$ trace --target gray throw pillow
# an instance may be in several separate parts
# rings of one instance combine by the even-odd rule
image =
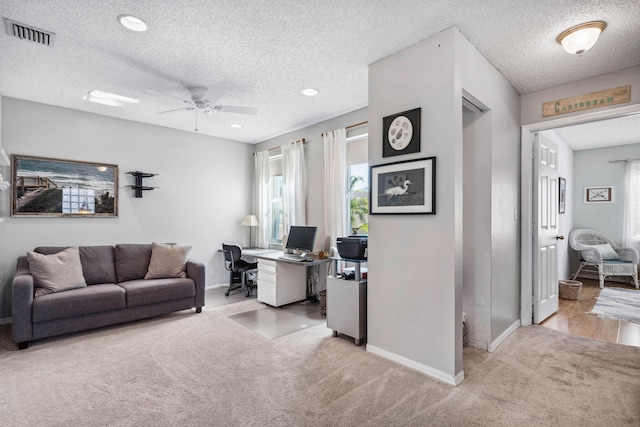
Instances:
[[[161,244],[153,242],[152,247],[151,259],[149,265],[148,270],[144,278],[149,279],[174,278],[182,278],[187,277],[186,272],[186,265],[192,246],[184,246]]]
[[[83,273],[78,247],[71,247],[54,254],[46,255],[30,251],[26,253],[30,269],[36,288],[35,297],[51,293],[64,291],[88,286],[87,285]]]

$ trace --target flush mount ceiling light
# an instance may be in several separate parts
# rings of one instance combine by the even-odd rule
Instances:
[[[93,102],[111,106],[120,107],[124,106],[128,104],[136,104],[140,100],[132,98],[119,95],[97,90],[93,90],[88,92],[86,96],[83,97],[85,100]]]
[[[308,88],[301,91],[302,94],[308,96],[314,96],[318,95],[319,91],[316,89],[312,88]]]
[[[121,25],[130,30],[138,32],[145,32],[148,28],[147,24],[141,19],[135,16],[131,15],[124,14],[119,16],[117,18]]]
[[[602,21],[591,21],[574,26],[562,32],[556,39],[568,53],[580,56],[586,51],[593,47],[597,41],[599,36],[606,27],[606,23]]]

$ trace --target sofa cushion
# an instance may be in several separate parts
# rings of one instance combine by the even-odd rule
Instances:
[[[110,283],[116,283],[115,263],[114,250],[113,246],[81,246],[79,249],[83,269],[83,273],[88,285]]]
[[[80,246],[79,250],[83,273],[87,284],[88,285],[107,283],[115,283],[116,279],[114,250],[114,246]],[[33,251],[44,254],[55,254],[67,248],[65,247],[37,247]]]
[[[117,244],[115,247],[115,263],[117,282],[123,282],[131,280],[143,279],[147,273],[151,257],[152,248],[150,244]]]
[[[35,296],[37,297],[51,293],[60,292],[87,286],[83,273],[78,247],[69,247],[57,253],[47,255],[31,251],[27,252],[27,256],[31,273],[34,279],[34,284],[36,288]]]
[[[152,242],[152,252],[148,270],[144,278],[149,279],[176,278],[182,278],[187,277],[186,270],[186,264],[191,250],[191,246],[180,246],[176,245],[160,244]]]
[[[192,279],[186,278],[164,278],[166,279],[140,280],[135,280],[117,283],[126,291],[127,307],[139,306],[184,298],[195,297],[195,283]]]
[[[46,295],[34,299],[33,308],[33,322],[42,322],[71,317],[125,308],[126,306],[126,298],[124,289],[116,284],[100,284],[79,289],[70,290],[65,292]]]

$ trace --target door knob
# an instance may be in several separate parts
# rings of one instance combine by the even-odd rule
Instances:
[[[556,238],[558,240],[564,240],[565,238],[565,237],[561,235],[557,235]]]

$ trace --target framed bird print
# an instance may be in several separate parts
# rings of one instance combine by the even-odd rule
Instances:
[[[391,115],[383,118],[383,157],[388,157],[405,154],[420,152],[420,128],[421,108],[414,109]]]
[[[584,203],[613,203],[613,187],[607,186],[603,186],[601,187],[584,187]]]
[[[436,214],[436,157],[430,157],[421,159],[404,161],[372,166],[370,170],[370,192],[369,197],[370,205],[369,214]]]

